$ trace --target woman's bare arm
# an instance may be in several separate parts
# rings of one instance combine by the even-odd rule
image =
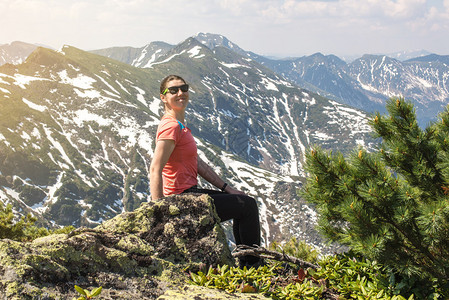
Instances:
[[[169,158],[175,147],[175,143],[174,140],[159,140],[156,145],[153,158],[150,167],[150,191],[152,200],[156,200],[164,196],[163,195],[162,171]]]
[[[225,183],[225,181],[219,177],[219,175],[207,164],[199,157],[198,158],[198,174],[211,184],[220,189],[222,188]],[[244,193],[231,187],[230,185],[227,185],[224,191],[231,194],[244,194]]]

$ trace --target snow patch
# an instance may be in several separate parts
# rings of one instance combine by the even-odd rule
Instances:
[[[266,78],[262,78],[262,79],[261,83],[264,84],[265,88],[268,90],[270,90],[279,91],[275,84],[274,83],[274,82]]]
[[[0,87],[0,91],[6,94],[7,93],[11,94],[11,92],[10,91]]]
[[[200,46],[196,46],[194,47],[190,50],[187,52],[191,55],[188,57],[193,58],[200,58],[205,56],[204,54],[200,55],[199,54],[201,50],[201,47]]]
[[[222,62],[220,62],[220,64],[228,68],[250,68],[250,67],[243,65],[235,63],[231,63],[229,64]]]
[[[145,100],[145,96],[144,98],[145,93],[146,92],[142,89],[136,86],[131,86],[134,88],[138,91],[137,98],[137,100],[143,104],[145,106],[147,106],[147,102]]]
[[[36,110],[42,112],[43,112],[48,108],[44,107],[46,106],[38,105],[24,98],[22,98],[22,101],[30,107],[31,109]]]
[[[160,62],[158,62],[151,64],[149,62],[148,67],[149,68],[151,68],[153,65],[166,63],[167,62],[171,60],[175,57],[181,55],[187,51],[185,50],[184,50],[179,53],[175,54],[171,56],[165,60]]]
[[[101,96],[100,92],[97,90],[92,89],[90,90],[80,91],[79,89],[75,88],[74,90],[77,95],[82,98],[87,98],[91,99],[100,98]]]
[[[66,84],[72,85],[78,88],[85,89],[91,89],[93,83],[97,81],[96,80],[92,78],[85,75],[79,74],[78,74],[76,78],[70,78],[67,73],[67,70],[63,70],[57,73],[59,76],[61,80],[60,82]]]
[[[103,117],[96,114],[90,112],[86,109],[82,109],[84,110],[79,110],[75,112],[75,116],[72,120],[80,127],[82,126],[84,122],[87,122],[92,121],[97,123],[101,126],[108,126],[112,124],[112,120],[103,118]]]
[[[57,149],[61,155],[61,156],[65,162],[67,162],[75,171],[76,169],[70,158],[66,153],[62,145],[56,140],[51,136],[51,132],[52,133],[50,129],[46,127],[44,127],[48,140],[52,143],[53,147]]]
[[[118,96],[121,94],[113,87],[103,78],[100,76],[96,75],[94,75],[98,78],[116,94],[115,96],[119,97]]]
[[[20,135],[22,139],[29,141],[31,140],[31,138],[29,134],[23,131],[21,135]]]
[[[116,82],[120,87],[120,88],[126,92],[126,93],[130,94],[130,92],[128,92],[128,91],[117,79]]]
[[[23,89],[26,89],[25,85],[27,85],[31,83],[33,81],[49,81],[48,79],[35,77],[23,75],[21,74],[15,74],[15,76],[13,77],[15,81],[14,83]],[[10,77],[9,75],[8,77]]]
[[[147,68],[151,66],[152,63],[156,61],[157,55],[159,53],[163,50],[162,49],[158,49],[158,50],[154,52],[149,60],[145,66],[143,66],[143,68]]]
[[[153,97],[153,100],[149,105],[150,110],[157,115],[159,115],[160,106],[161,104],[161,100],[159,98],[155,97]]]
[[[34,128],[33,129],[31,133],[32,136],[38,139],[42,138],[41,137],[41,135],[38,129],[36,127]]]

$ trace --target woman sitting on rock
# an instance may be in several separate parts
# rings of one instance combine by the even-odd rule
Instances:
[[[256,201],[242,192],[232,187],[219,177],[211,167],[201,160],[197,153],[197,147],[190,129],[185,126],[185,111],[189,101],[189,86],[184,79],[176,75],[170,75],[163,79],[160,86],[160,97],[166,109],[157,130],[154,155],[150,168],[150,186],[151,198],[155,200],[168,195],[187,193],[201,193],[210,195],[214,202],[218,215],[222,221],[233,219],[233,233],[237,245],[242,244],[250,246],[260,245],[260,226],[258,210]],[[259,257],[247,256],[240,259],[240,266],[256,266],[261,263]],[[199,189],[197,177],[198,174],[220,190]]]

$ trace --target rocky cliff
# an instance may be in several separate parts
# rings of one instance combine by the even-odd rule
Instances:
[[[195,294],[196,299],[214,299],[239,298],[239,295],[229,295],[188,285],[186,272],[199,270],[202,266],[222,264],[234,264],[227,242],[214,207],[207,195],[190,194],[168,197],[156,202],[145,203],[139,208],[132,212],[123,213],[93,229],[79,228],[68,234],[52,235],[24,243],[4,239],[0,241],[0,299],[70,299],[77,295],[74,284],[89,290],[99,286],[103,287],[101,299],[180,299],[191,299],[186,294]]]

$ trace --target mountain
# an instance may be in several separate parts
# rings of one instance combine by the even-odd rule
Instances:
[[[424,56],[430,55],[433,54],[425,50],[410,50],[408,51],[403,51],[386,54],[385,55],[392,58],[402,61],[410,60],[411,59],[418,58]]]
[[[197,33],[193,38],[212,50],[218,47],[223,47],[228,49],[244,57],[252,59],[259,62],[264,61],[266,58],[253,52],[244,50],[236,44],[232,42],[222,35],[209,33]]]
[[[159,57],[163,55],[169,51],[174,46],[163,42],[153,42],[141,48],[125,47],[115,47],[96,50],[90,51],[93,53],[108,57],[131,65],[137,67],[146,68],[152,63],[156,61]]]
[[[251,52],[247,52],[247,56],[269,68],[293,83],[326,97],[371,113],[375,111],[385,112],[385,101],[392,96],[400,96],[415,103],[419,122],[423,127],[430,121],[435,120],[438,113],[442,111],[449,103],[449,87],[446,79],[449,75],[449,66],[446,56],[431,54],[425,51],[416,51],[392,54],[397,59],[384,55],[365,55],[349,63],[344,61],[333,55],[323,55],[319,53],[308,56],[278,60],[259,56]],[[231,50],[239,48],[223,39],[224,43],[217,43],[217,37],[213,34],[200,34],[194,37],[212,47],[219,45]],[[240,54],[244,55],[241,50],[237,50]],[[406,61],[401,60],[412,57]],[[215,42],[207,42],[208,39]]]
[[[0,45],[0,66],[7,63],[14,64],[19,64],[23,62],[31,52],[32,53],[38,46],[18,41],[16,41],[9,44]]]
[[[419,124],[423,126],[436,119],[437,114],[443,110],[449,102],[448,84],[446,79],[449,75],[449,68],[444,56],[432,54],[428,56],[426,51],[413,51],[390,54],[394,57],[383,55],[364,55],[348,63],[334,55],[324,55],[320,53],[296,58],[280,59],[272,59],[244,50],[221,35],[208,33],[199,33],[192,37],[211,50],[218,48],[225,48],[263,65],[292,83],[330,99],[372,113],[376,111],[385,112],[385,101],[391,97],[403,97],[415,104]],[[121,61],[135,65],[129,61],[138,60],[143,54],[139,53],[125,60],[120,58],[121,54],[114,57]],[[144,66],[151,67],[151,63]]]
[[[260,61],[266,66],[280,74],[292,82],[335,100],[369,112],[379,111],[384,112],[385,101],[391,97],[402,97],[413,102],[416,108],[419,122],[422,126],[435,119],[438,113],[442,111],[449,102],[448,81],[444,79],[449,75],[449,65],[446,61],[445,56],[432,55],[420,57],[405,61],[400,61],[384,55],[365,55],[349,64],[331,55],[325,56],[318,53],[311,56],[286,60]]]
[[[191,103],[187,112],[187,123],[196,138],[201,157],[212,165],[232,184],[257,198],[261,214],[264,241],[285,240],[294,234],[318,246],[324,246],[314,230],[315,219],[314,210],[297,195],[305,174],[303,166],[305,152],[314,143],[328,149],[349,151],[358,145],[372,147],[375,143],[363,112],[320,96],[291,84],[269,69],[224,47],[217,47],[211,50],[192,37],[170,49],[146,68],[139,68],[102,56],[68,46],[63,47],[59,52],[39,47],[20,66],[6,65],[0,67],[0,198],[3,202],[12,203],[17,214],[31,212],[39,218],[39,222],[53,226],[70,225],[91,227],[124,211],[131,211],[147,200],[149,185],[147,172],[154,148],[154,136],[160,117],[159,81],[168,74],[176,73],[186,78],[191,86]]]
[[[416,58],[403,62],[384,56],[366,55],[350,64],[348,70],[349,75],[353,78],[357,78],[358,82],[362,85],[367,94],[371,93],[385,96],[377,99],[383,101],[389,97],[394,96],[401,96],[414,103],[420,124],[423,126],[429,122],[436,119],[437,114],[443,110],[449,102],[449,83],[446,79],[449,75],[449,65],[448,56],[440,56],[435,54]]]
[[[360,83],[349,75],[346,70],[347,65],[344,61],[333,55],[324,56],[320,52],[310,56],[295,59],[285,60],[267,60],[260,62],[298,85],[332,99],[369,112],[381,111],[385,108],[381,101],[373,101],[373,98],[367,97]],[[375,96],[380,97],[380,95]]]

